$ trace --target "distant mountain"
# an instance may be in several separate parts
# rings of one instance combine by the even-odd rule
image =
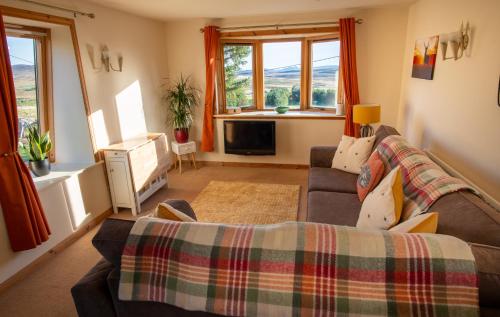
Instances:
[[[275,69],[265,69],[265,74],[270,77],[277,78],[283,78],[296,77],[300,76],[300,72],[301,70],[299,66],[294,67]],[[321,66],[313,68],[313,76],[316,78],[329,78],[334,77],[338,69],[338,66],[334,65],[332,66]],[[250,76],[252,72],[251,70],[243,70],[238,73],[238,75],[243,76]]]
[[[18,64],[14,64],[16,65],[12,65],[13,75],[15,80],[29,80],[33,82],[35,81],[35,69],[34,65]]]

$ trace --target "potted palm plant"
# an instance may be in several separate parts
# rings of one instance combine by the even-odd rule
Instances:
[[[48,158],[48,154],[52,148],[52,143],[48,132],[41,135],[37,126],[38,125],[34,124],[26,128],[26,132],[27,143],[21,143],[20,148],[21,156],[28,158],[29,162],[29,167],[32,172],[37,176],[42,176],[46,175],[50,173],[50,163]]]
[[[168,107],[167,122],[174,130],[174,137],[178,143],[186,143],[189,138],[189,129],[193,122],[193,113],[194,107],[199,103],[199,90],[193,87],[190,82],[190,77],[185,78],[181,75],[180,79],[167,88],[164,98]]]

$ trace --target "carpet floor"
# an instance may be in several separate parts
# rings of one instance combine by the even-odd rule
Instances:
[[[39,316],[77,316],[71,296],[70,289],[101,257],[91,244],[92,238],[99,229],[95,228],[62,251],[54,255],[39,265],[35,271],[20,282],[0,294],[0,316],[10,317]],[[218,167],[203,167],[197,170],[187,168],[181,175],[176,171],[169,172],[169,188],[163,188],[156,193],[142,205],[143,212],[141,216],[156,206],[160,202],[169,198],[180,198],[192,202],[195,198],[212,180],[232,182],[245,182],[269,184],[280,184],[301,185],[299,204],[298,220],[305,220],[306,213],[307,177],[307,170],[241,167]],[[112,217],[126,219],[134,219],[129,209],[123,209],[117,214]]]

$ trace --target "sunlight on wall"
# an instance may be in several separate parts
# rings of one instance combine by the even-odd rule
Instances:
[[[145,135],[147,131],[144,114],[143,104],[140,84],[138,80],[135,81],[116,96],[115,95],[116,106],[119,122],[122,139],[123,141],[139,137]]]
[[[93,125],[93,129],[95,138],[96,148],[99,149],[108,146],[110,142],[108,133],[106,128],[106,124],[104,118],[103,112],[102,110],[98,110],[98,111],[92,113],[91,116],[91,120]]]
[[[82,196],[82,193],[79,182],[78,177],[73,176],[64,181],[63,185],[63,189],[65,194],[66,201],[72,224],[73,230],[77,230],[80,225],[86,220],[89,215],[86,212]]]

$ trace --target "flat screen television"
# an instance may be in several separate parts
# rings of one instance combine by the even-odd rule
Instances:
[[[226,154],[253,155],[275,155],[276,151],[275,144],[275,121],[258,121],[228,120],[224,122],[224,145]]]

